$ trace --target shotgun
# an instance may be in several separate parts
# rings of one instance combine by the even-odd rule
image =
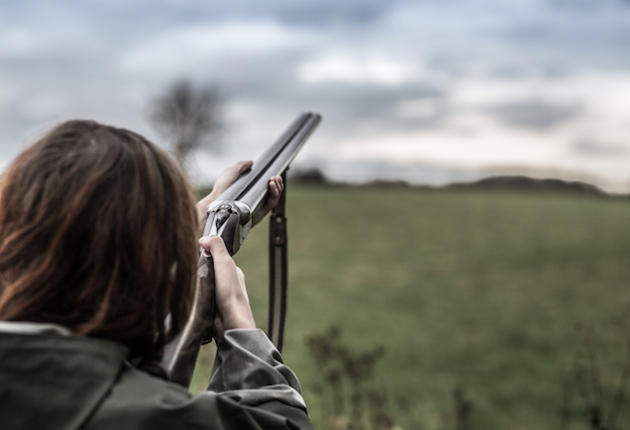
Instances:
[[[261,215],[268,190],[269,177],[280,175],[284,178],[285,186],[278,205],[272,212],[270,219],[269,262],[270,273],[268,335],[278,349],[282,350],[286,305],[287,281],[287,254],[285,205],[286,193],[286,173],[292,161],[321,120],[320,114],[306,112],[298,116],[281,135],[254,163],[250,171],[239,178],[208,207],[203,236],[221,236],[231,256],[238,252],[254,222]],[[191,314],[184,328],[173,341],[166,345],[161,364],[170,380],[185,387],[189,386],[201,344],[212,341],[214,314],[214,280],[212,256],[201,247],[198,267],[198,280],[195,290],[194,302]]]

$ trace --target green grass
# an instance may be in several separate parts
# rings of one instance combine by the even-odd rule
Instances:
[[[333,324],[341,325],[345,342],[360,350],[383,344],[388,353],[378,364],[376,380],[390,393],[392,411],[399,425],[406,429],[442,429],[453,411],[452,396],[455,386],[463,386],[472,404],[471,429],[559,429],[563,377],[578,351],[588,342],[596,357],[605,395],[609,395],[619,377],[630,323],[628,319],[630,266],[629,201],[548,193],[541,194],[471,191],[427,191],[399,188],[323,188],[290,186],[288,199],[290,270],[290,290],[284,358],[301,379],[306,399],[318,428],[323,428],[324,403],[314,389],[322,380],[303,340],[311,333],[320,333]],[[258,325],[265,327],[267,307],[267,222],[253,230],[235,260],[244,269]],[[204,350],[193,389],[203,389],[211,361],[212,350]],[[626,413],[617,423],[623,428],[630,426],[630,414]],[[572,429],[588,428],[575,424]]]

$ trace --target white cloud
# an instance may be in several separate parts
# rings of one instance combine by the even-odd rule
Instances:
[[[421,98],[423,99],[401,100],[396,107],[396,112],[398,116],[404,119],[419,119],[433,117],[439,113],[438,101],[430,98]]]
[[[372,84],[383,85],[398,85],[413,80],[413,67],[409,64],[382,57],[362,58],[357,58],[341,55],[332,55],[303,63],[298,69],[298,77],[304,82],[310,84],[333,83],[340,83],[354,85]]]
[[[264,58],[268,55],[291,49],[308,46],[313,43],[314,35],[305,30],[292,29],[271,21],[232,21],[219,23],[210,23],[203,25],[189,25],[167,31],[145,40],[125,51],[121,57],[119,65],[123,72],[163,74],[190,73],[202,67],[207,68],[204,72],[208,75],[213,74],[212,65],[225,59],[250,56],[254,59]],[[252,64],[251,73],[255,73],[255,65]]]
[[[0,56],[9,56],[18,54],[22,54],[31,50],[36,44],[36,40],[34,40],[32,33],[26,29],[22,28],[9,28],[4,31],[0,40]]]

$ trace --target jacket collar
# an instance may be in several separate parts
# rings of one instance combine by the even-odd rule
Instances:
[[[71,330],[61,325],[50,323],[24,322],[6,321],[0,321],[0,332],[4,333],[25,334],[55,334],[67,336],[72,334]]]

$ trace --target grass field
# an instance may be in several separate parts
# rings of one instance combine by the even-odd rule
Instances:
[[[323,381],[305,343],[305,338],[334,324],[342,327],[344,342],[358,350],[383,345],[387,354],[378,362],[374,383],[388,392],[388,406],[398,425],[405,429],[446,429],[454,427],[453,391],[462,386],[472,407],[467,429],[563,429],[561,418],[566,393],[572,394],[569,411],[576,416],[582,412],[581,387],[597,396],[600,383],[604,408],[613,403],[611,399],[622,370],[630,327],[630,291],[630,238],[629,219],[630,201],[552,193],[519,193],[472,191],[429,191],[401,188],[294,187],[289,189],[288,203],[290,260],[290,296],[284,359],[300,377],[316,428],[326,428],[326,398],[316,390]],[[251,299],[260,327],[266,325],[267,299],[267,222],[253,230],[236,260],[246,273]],[[204,351],[193,388],[200,389],[211,365],[210,350]],[[589,365],[583,380],[572,378],[570,370],[586,358]],[[622,412],[616,423],[621,428],[630,428],[630,413]],[[583,415],[570,425],[572,429],[589,428]],[[563,390],[565,380],[574,383]]]

